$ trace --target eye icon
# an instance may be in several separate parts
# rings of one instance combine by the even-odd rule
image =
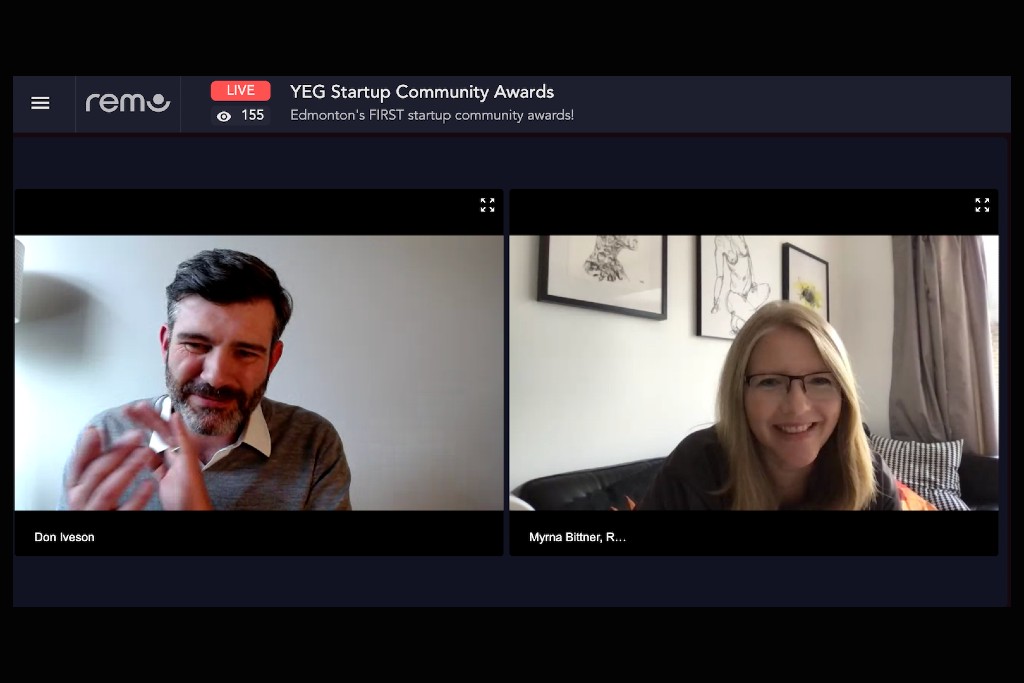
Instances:
[[[231,114],[227,111],[220,111],[216,116],[217,120],[223,123],[229,121],[231,118]]]

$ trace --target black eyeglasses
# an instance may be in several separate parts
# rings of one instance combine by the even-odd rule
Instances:
[[[789,393],[793,381],[799,379],[808,398],[814,400],[824,400],[833,398],[839,394],[839,384],[832,372],[819,372],[800,376],[793,376],[775,373],[771,374],[755,374],[746,376],[746,384],[759,395],[769,396],[779,398]]]

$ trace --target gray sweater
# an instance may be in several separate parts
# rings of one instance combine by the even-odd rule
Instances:
[[[351,476],[341,439],[332,424],[320,415],[302,408],[264,398],[260,405],[270,434],[271,446],[269,457],[248,443],[241,443],[225,457],[213,462],[202,472],[206,486],[215,510],[351,510],[349,491]],[[123,410],[127,405],[101,412],[88,424],[99,428],[105,446],[129,430],[141,428],[124,417]],[[123,503],[143,478],[151,475],[145,469],[120,498]],[[155,493],[145,509],[161,510],[158,497]],[[67,509],[66,493],[62,491],[59,509]],[[160,396],[150,401],[159,410],[164,397]],[[147,443],[152,437],[151,430],[145,430]]]

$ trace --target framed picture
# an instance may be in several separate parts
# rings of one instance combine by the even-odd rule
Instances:
[[[620,235],[614,236],[542,236],[540,240],[538,278],[538,301],[556,303],[659,320],[667,320],[667,236]]]
[[[778,299],[779,276],[776,241],[772,243],[771,238],[759,236],[698,235],[696,247],[696,274],[697,315],[696,328],[698,336],[733,339],[749,317],[766,302]]]
[[[823,315],[826,320],[830,320],[829,289],[829,267],[828,262],[801,249],[790,243],[784,243],[783,248],[782,270],[783,274],[783,299],[801,303]]]

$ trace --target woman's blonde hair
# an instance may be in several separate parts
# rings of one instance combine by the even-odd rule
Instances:
[[[807,333],[829,369],[836,377],[841,390],[842,406],[837,426],[816,458],[803,507],[826,509],[860,510],[868,506],[876,492],[871,452],[862,423],[860,404],[856,383],[845,347],[835,330],[822,316],[798,303],[786,301],[775,301],[763,305],[744,324],[729,349],[722,372],[718,395],[716,432],[727,456],[730,474],[720,494],[725,495],[733,510],[779,509],[780,499],[763,461],[756,441],[748,423],[744,400],[748,363],[754,347],[767,334],[783,325]]]

